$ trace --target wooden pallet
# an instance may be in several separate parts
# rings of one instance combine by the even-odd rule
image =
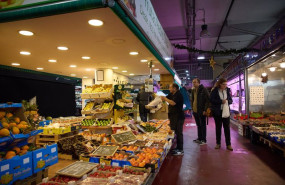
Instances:
[[[48,135],[42,134],[38,134],[36,137],[36,145],[41,147],[42,146],[51,144],[56,143],[62,139],[64,139],[68,137],[74,136],[74,135],[78,134],[79,130],[75,130],[67,133],[61,134]]]
[[[260,137],[260,141],[263,143],[267,145],[272,149],[276,149],[281,151],[282,153],[283,151],[283,155],[285,158],[285,147],[280,146],[276,143],[269,140],[263,137]]]
[[[22,180],[19,180],[13,183],[13,185],[35,185],[41,183],[43,178],[49,177],[48,176],[48,168],[45,169],[36,173],[29,177]]]

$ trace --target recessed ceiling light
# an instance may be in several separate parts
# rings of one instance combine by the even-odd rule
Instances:
[[[112,67],[112,69],[118,69],[118,67]]]
[[[16,66],[20,66],[20,64],[18,63],[13,63],[10,65]]]
[[[71,76],[76,76],[76,74],[71,74]]]
[[[74,68],[78,67],[75,65],[70,65],[69,67]]]
[[[139,53],[135,51],[133,51],[128,54],[132,55],[138,55]]]
[[[92,71],[92,69],[88,68],[84,70],[88,71]]]
[[[131,76],[134,76],[134,74],[132,73],[128,74]]]
[[[159,71],[159,69],[154,69],[154,71]]]
[[[280,67],[283,68],[285,68],[285,62],[281,63],[280,62]]]
[[[275,57],[276,55],[277,54],[273,54],[272,57]]]
[[[275,71],[277,67],[271,67],[268,69],[272,72],[274,72]]]
[[[265,73],[264,71],[262,74],[263,77],[266,77],[267,75],[266,71]]]
[[[143,59],[140,61],[144,63],[148,61],[149,60]]]
[[[124,72],[124,73],[128,71],[126,70],[121,71]]]
[[[43,70],[45,68],[39,67],[38,66],[37,70]]]
[[[197,59],[200,60],[204,60],[205,58],[205,56],[198,56]]]
[[[89,24],[93,26],[102,26],[103,25],[103,21],[95,19],[92,19],[88,21]]]
[[[33,32],[25,30],[21,30],[20,29],[19,34],[26,36],[32,36],[35,34]]]
[[[84,80],[85,79],[89,78],[87,76],[83,76]]]
[[[82,60],[83,59],[87,60],[91,58],[88,56],[82,56]]]
[[[64,51],[68,50],[68,48],[64,46],[58,46],[57,49],[60,50]]]
[[[20,54],[25,55],[31,55],[31,53],[27,51],[21,51]]]
[[[58,61],[54,59],[49,59],[48,61],[52,63],[56,63]]]

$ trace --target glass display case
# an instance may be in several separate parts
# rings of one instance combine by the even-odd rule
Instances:
[[[231,90],[233,102],[230,106],[231,110],[237,112],[241,113],[245,113],[245,97],[244,80],[244,75],[243,73],[235,77],[228,80],[228,86]]]

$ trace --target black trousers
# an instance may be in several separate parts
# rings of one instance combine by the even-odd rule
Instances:
[[[208,141],[206,139],[206,116],[198,114],[198,113],[193,112],[194,117],[196,122],[197,127],[198,139],[200,141],[204,141],[204,142]]]
[[[231,145],[230,127],[230,118],[222,118],[222,116],[214,116],[215,123],[216,127],[216,144],[221,144],[221,135],[222,125],[224,129],[224,133],[227,147],[229,145]]]
[[[183,129],[184,119],[185,121],[184,115],[182,116],[177,115],[173,115],[169,114],[170,126],[172,130],[174,130],[177,137],[177,147],[175,147],[179,150],[183,150]]]
[[[143,122],[147,122],[147,116],[148,110],[146,109],[144,104],[139,104],[139,111],[140,117]]]

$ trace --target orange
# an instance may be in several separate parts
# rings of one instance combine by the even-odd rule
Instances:
[[[139,162],[139,167],[144,167],[145,166],[145,162],[141,162],[140,164]]]
[[[10,159],[15,156],[16,156],[16,153],[13,151],[8,151],[5,156],[6,159]]]
[[[29,148],[29,146],[25,145],[26,146],[22,146],[22,150],[28,150]]]
[[[2,118],[1,120],[2,124],[4,122],[8,122],[8,119],[6,118]]]
[[[18,127],[13,127],[12,129],[12,133],[15,134],[20,134],[20,131]]]
[[[13,150],[18,154],[19,154],[21,150],[20,149],[20,148],[15,146],[12,150]]]
[[[7,113],[6,116],[6,118],[10,118],[14,116],[13,115],[12,113]]]
[[[5,137],[10,135],[10,133],[8,129],[6,128],[4,128],[0,130],[0,136]]]
[[[20,118],[19,117],[15,117],[14,120],[16,123],[20,123]]]
[[[6,113],[7,112],[1,111],[0,114],[0,119],[3,119],[5,117]]]
[[[26,129],[28,126],[29,125],[19,124],[16,126],[20,129]]]
[[[18,125],[14,122],[11,122],[9,125],[10,128],[16,127]]]
[[[5,159],[6,157],[6,159],[10,159],[16,156],[10,155],[6,155]]]
[[[21,121],[20,124],[28,125],[26,124],[29,124],[25,121]]]
[[[133,166],[138,166],[140,164],[137,162],[133,162]]]
[[[26,154],[27,152],[27,150],[21,150],[19,154],[22,155]]]
[[[8,129],[9,128],[9,124],[7,122],[3,122],[2,124],[3,128],[7,128]]]

